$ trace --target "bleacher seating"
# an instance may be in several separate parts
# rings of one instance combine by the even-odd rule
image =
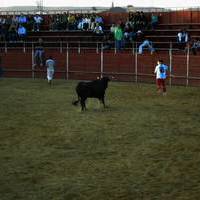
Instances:
[[[181,29],[186,28],[191,38],[200,38],[200,23],[198,23],[197,17],[200,18],[200,14],[195,12],[195,14],[186,12],[187,20],[183,12],[181,23],[180,21],[180,12],[158,13],[156,14],[160,16],[160,23],[155,30],[145,30],[145,36],[157,45],[155,46],[164,49],[170,46],[168,43],[172,42],[176,43],[177,34]],[[104,37],[95,35],[92,31],[81,31],[77,30],[73,31],[49,31],[50,15],[44,15],[45,22],[42,26],[42,30],[38,32],[28,32],[27,42],[33,42],[37,41],[39,37],[42,37],[44,41],[49,42],[83,42],[87,43],[98,42],[102,42]],[[127,18],[127,14],[119,14],[103,13],[99,14],[104,18],[105,22],[105,32],[107,33],[112,22],[114,21],[118,22],[120,20],[125,21]],[[151,13],[146,13],[149,20]],[[96,44],[93,45],[96,46]],[[189,15],[189,20],[188,18]]]

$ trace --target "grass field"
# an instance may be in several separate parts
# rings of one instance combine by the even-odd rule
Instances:
[[[200,200],[200,93],[198,88],[173,87],[168,89],[168,96],[160,96],[155,92],[155,85],[111,82],[107,91],[107,109],[103,109],[97,100],[88,100],[87,105],[88,109],[85,113],[80,111],[80,107],[75,107],[70,104],[76,97],[74,90],[77,81],[56,80],[51,89],[45,80],[17,79],[2,79],[0,83],[0,200],[137,200]]]

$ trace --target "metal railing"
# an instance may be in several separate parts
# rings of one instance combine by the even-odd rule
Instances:
[[[110,74],[118,76],[124,76],[126,75],[132,77],[132,81],[138,82],[140,77],[152,77],[152,81],[154,76],[153,71],[149,72],[141,72],[140,68],[144,65],[143,61],[152,57],[151,53],[143,55],[138,55],[138,43],[134,43],[128,48],[124,48],[121,52],[117,52],[115,45],[108,50],[104,50],[104,43],[100,42],[95,43],[89,42],[95,46],[89,47],[83,47],[84,42],[76,42],[72,43],[68,42],[55,43],[46,43],[45,50],[51,50],[58,55],[62,55],[62,57],[65,61],[65,66],[62,67],[62,70],[57,70],[58,73],[63,73],[65,78],[68,79],[70,78],[70,74],[97,74],[102,76],[106,74]],[[189,86],[190,84],[190,80],[195,80],[200,81],[200,67],[199,72],[195,75],[189,72],[194,68],[191,64],[192,59],[189,48],[185,51],[176,48],[172,48],[175,43],[170,42],[170,43],[165,42],[163,43],[169,45],[169,48],[162,48],[156,49],[158,53],[162,52],[162,55],[153,55],[154,64],[156,64],[154,59],[157,59],[163,55],[166,59],[167,64],[169,67],[169,85],[172,85],[174,79],[183,79],[184,85]],[[38,70],[34,68],[34,42],[23,42],[19,47],[10,46],[6,43],[1,43],[0,55],[3,54],[2,57],[11,51],[16,50],[20,52],[24,55],[31,52],[32,66],[31,68],[17,69],[15,67],[16,62],[13,59],[13,68],[7,69],[5,65],[5,71],[12,72],[31,72],[33,80],[36,76],[35,75],[36,71],[40,73],[45,70]],[[71,64],[72,58],[69,56],[72,54],[78,58],[78,55],[83,54],[87,57],[91,56],[91,50],[96,59],[101,61],[98,64],[98,70],[90,71],[85,70],[83,67],[79,70],[73,69],[73,66]],[[127,71],[122,68],[120,71],[116,71],[113,65],[113,70],[108,72],[106,69],[105,57],[111,56],[109,61],[111,64],[118,54],[122,60],[123,58],[123,54],[129,54],[134,61],[129,65],[129,69],[132,69]],[[177,71],[177,67],[173,64],[177,62],[177,57],[183,59],[184,59],[185,66],[181,64],[180,68],[182,72],[184,68],[185,73],[174,73],[174,71]],[[84,63],[84,59],[80,61],[80,67]],[[152,63],[149,63],[149,66],[144,66],[147,68],[152,67]],[[50,45],[51,44],[56,44],[56,46]],[[200,58],[197,54],[196,58]],[[200,86],[200,84],[196,85]],[[50,46],[46,45],[49,44]],[[1,45],[4,44],[4,46]]]

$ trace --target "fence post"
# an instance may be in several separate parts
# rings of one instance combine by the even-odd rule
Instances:
[[[34,60],[34,47],[32,42],[32,79],[35,79],[35,68],[34,63],[35,65]]]
[[[190,85],[189,84],[189,68],[190,54],[190,49],[188,44],[187,53],[187,69],[186,82],[186,86]]]
[[[78,54],[82,53],[81,52],[80,41],[79,43],[78,50]]]
[[[60,53],[64,52],[63,51],[63,47],[62,49],[63,44],[62,46],[62,41],[60,41]]]
[[[134,42],[132,42],[132,53],[134,56],[135,53]]]
[[[25,46],[25,40],[23,43],[23,53],[27,52],[26,51]]]
[[[104,69],[103,61],[104,63],[103,54],[103,43],[101,43],[101,79],[103,76],[104,70],[103,67]]]
[[[116,45],[116,41],[115,41],[114,54],[118,53],[117,52]]]
[[[99,46],[97,41],[96,51],[97,55],[99,52]]]
[[[68,81],[69,77],[69,46],[67,42],[67,46],[66,57],[66,78]]]
[[[7,42],[5,40],[5,52],[6,54],[8,50],[7,49]]]
[[[168,61],[170,61],[169,66],[169,71],[170,73],[169,78],[169,83],[171,88],[172,82],[172,42],[170,42],[169,56],[170,60]]]
[[[138,62],[137,49],[137,43],[136,41],[135,55],[135,81],[137,84],[138,80]]]

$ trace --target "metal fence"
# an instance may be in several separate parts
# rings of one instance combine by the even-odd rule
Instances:
[[[124,81],[145,82],[154,82],[154,68],[158,59],[163,59],[165,63],[169,66],[169,70],[168,81],[169,85],[183,85],[187,86],[191,85],[200,86],[200,68],[199,64],[200,56],[198,55],[195,56],[190,54],[190,49],[184,50],[173,48],[174,43],[165,43],[171,48],[157,48],[154,54],[149,53],[146,49],[143,55],[138,54],[138,43],[132,43],[128,48],[124,48],[122,51],[118,52],[114,46],[108,50],[104,50],[104,43],[99,42],[97,43],[91,43],[94,47],[86,47],[89,43],[73,42],[74,43],[66,42],[54,43],[46,43],[45,51],[47,55],[51,55],[54,57],[58,64],[56,71],[58,75],[57,78],[74,79],[92,79],[98,76],[111,75],[117,77],[116,79]],[[13,46],[8,43],[1,43],[0,55],[2,58],[2,65],[6,71],[5,75],[9,77],[28,77],[37,78],[42,76],[40,75],[45,73],[45,68],[34,68],[34,43],[31,42],[25,43],[17,43]],[[20,73],[24,75],[19,76]]]

